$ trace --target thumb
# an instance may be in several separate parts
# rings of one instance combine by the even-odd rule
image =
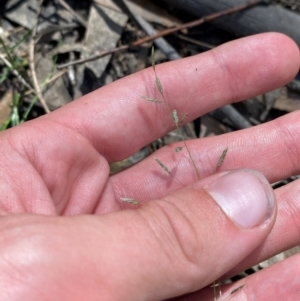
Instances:
[[[152,201],[136,210],[129,210],[98,216],[64,217],[56,218],[27,216],[12,222],[13,217],[3,217],[1,231],[4,242],[0,240],[0,296],[5,297],[10,281],[2,278],[4,274],[12,277],[14,286],[10,293],[17,294],[12,300],[40,300],[41,295],[45,300],[48,295],[50,300],[152,300],[162,300],[198,290],[207,285],[235,266],[255,249],[264,239],[273,225],[276,209],[273,191],[265,178],[259,173],[249,170],[237,170],[219,174],[202,180],[163,199]],[[4,219],[10,219],[7,227],[3,231]],[[23,275],[31,275],[23,278],[17,279]],[[9,231],[13,231],[13,237],[9,235]],[[1,288],[1,283],[7,284]]]

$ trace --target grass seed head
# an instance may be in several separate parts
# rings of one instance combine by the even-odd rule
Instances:
[[[180,152],[182,149],[182,147],[177,147],[173,150],[175,150],[175,152]]]
[[[143,96],[140,97],[145,100],[151,102],[160,103],[163,101],[157,98],[154,98]]]
[[[189,113],[185,113],[181,119],[180,118],[180,123],[181,125],[186,118],[187,118],[188,114]]]
[[[221,155],[218,160],[217,165],[217,167],[220,167],[222,165],[227,153],[228,149],[228,147],[226,147],[223,151]]]
[[[179,120],[177,111],[175,108],[172,112],[172,118],[176,126],[178,127]]]
[[[140,202],[137,200],[132,198],[122,197],[121,196],[121,200],[124,202],[128,203],[132,205],[138,205]]]
[[[163,89],[159,78],[156,76],[156,81],[155,79],[156,85],[161,95],[163,95]]]
[[[161,168],[169,174],[170,174],[170,172],[168,168],[156,157],[154,157],[155,161],[159,164]]]

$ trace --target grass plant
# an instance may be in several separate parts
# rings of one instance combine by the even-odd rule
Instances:
[[[30,86],[27,76],[26,68],[28,68],[29,64],[27,60],[22,58],[18,55],[16,51],[21,44],[24,43],[31,37],[33,30],[28,30],[21,38],[18,42],[11,46],[8,46],[6,42],[0,37],[0,43],[1,49],[3,53],[0,53],[1,58],[5,65],[0,75],[0,84],[5,82],[12,75],[16,76],[17,80],[21,83],[24,88],[22,91],[14,93],[11,106],[12,106],[12,113],[0,128],[1,132],[9,127],[13,127],[18,125],[26,121],[33,107],[36,103],[38,101],[38,97],[35,90]],[[55,56],[53,60],[53,64],[51,69],[41,85],[40,88],[43,91],[51,80],[56,66],[57,56]],[[34,94],[29,101],[24,113],[20,116],[20,110],[22,106],[23,108],[24,98],[28,91]]]
[[[170,115],[182,141],[185,149],[197,175],[198,180],[200,180],[201,176],[198,168],[193,158],[188,146],[185,138],[181,129],[182,124],[187,117],[189,113],[186,113],[180,118],[176,109],[177,108],[171,108],[165,97],[163,87],[161,82],[157,74],[155,66],[155,62],[154,47],[152,47],[151,55],[152,65],[155,77],[155,83],[158,90],[160,94],[162,99],[146,96],[140,96],[143,100],[155,103],[163,103],[168,109]],[[230,292],[230,294],[224,299],[222,298],[222,294],[220,282],[213,282],[212,287],[214,296],[212,301],[224,301],[228,300],[231,296],[241,290],[245,285],[242,285]],[[183,186],[186,186],[182,182],[175,177],[167,166],[158,158],[154,157],[156,162],[162,169],[166,173]],[[224,161],[228,151],[228,146],[223,151],[218,160],[216,166],[218,169],[222,165]],[[136,205],[141,204],[138,200],[131,198],[126,197],[122,197],[121,201],[128,203],[132,205]],[[183,151],[183,147],[177,147],[173,151],[178,152]],[[218,298],[217,288],[218,286],[219,296]]]
[[[185,148],[192,163],[196,172],[197,176],[200,181],[201,178],[200,173],[198,169],[192,156],[180,127],[183,123],[183,121],[187,118],[188,114],[189,113],[185,113],[180,119],[179,117],[176,108],[171,109],[170,106],[165,97],[162,85],[160,80],[157,74],[155,66],[155,62],[154,47],[152,47],[151,55],[152,65],[153,70],[155,75],[155,80],[156,86],[162,98],[162,100],[156,99],[156,98],[151,98],[143,96],[141,97],[145,100],[150,100],[151,101],[156,100],[155,102],[162,102],[165,104],[169,111],[169,113],[178,131],[182,141],[184,144]],[[156,158],[156,162],[167,172],[171,175],[167,170],[163,164],[159,164],[163,162],[161,162]],[[177,152],[182,150],[183,149],[177,148],[174,150]]]

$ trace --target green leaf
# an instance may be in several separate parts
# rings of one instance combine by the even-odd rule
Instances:
[[[9,49],[10,52],[13,52],[16,48],[30,37],[32,33],[33,29],[29,29],[31,30],[28,30],[25,34],[21,39],[21,40],[16,43],[15,45],[10,48]]]

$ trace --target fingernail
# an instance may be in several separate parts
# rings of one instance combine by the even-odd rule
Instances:
[[[263,175],[253,170],[243,169],[245,170],[239,170],[231,171],[220,177],[214,182],[209,184],[205,189],[210,195],[214,199],[227,215],[230,218],[237,224],[245,228],[251,228],[260,225],[266,221],[272,216],[275,206],[275,199],[273,189]]]

